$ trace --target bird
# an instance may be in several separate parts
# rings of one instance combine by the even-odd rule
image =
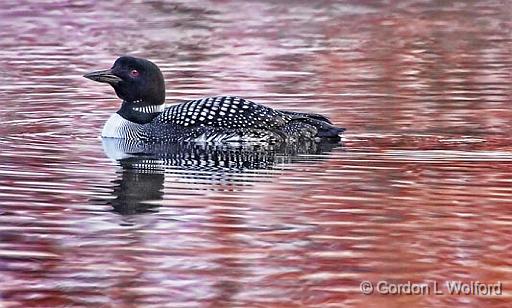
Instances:
[[[146,59],[130,56],[120,56],[110,69],[91,72],[82,76],[97,82],[106,83],[112,86],[116,94],[122,101],[120,108],[110,116],[103,128],[101,136],[105,138],[118,138],[143,142],[205,142],[209,143],[254,142],[270,143],[295,142],[302,140],[330,140],[339,141],[344,128],[334,126],[327,117],[314,113],[304,113],[274,109],[237,96],[217,96],[188,101],[166,107],[165,100],[165,83],[163,75],[157,65]]]

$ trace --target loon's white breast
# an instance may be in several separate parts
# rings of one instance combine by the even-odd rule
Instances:
[[[112,138],[135,139],[139,139],[140,133],[143,129],[143,125],[132,122],[124,118],[117,113],[113,113],[105,124],[102,131],[101,136],[103,137]]]

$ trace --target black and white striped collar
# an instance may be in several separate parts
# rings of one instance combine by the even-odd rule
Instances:
[[[151,122],[152,120],[163,112],[165,108],[165,104],[143,105],[136,105],[132,102],[123,101],[120,108],[117,113],[127,120],[139,124],[145,124]]]
[[[137,107],[132,107],[133,110],[142,113],[159,113],[163,112],[165,108],[165,104],[162,104],[158,105],[153,105]]]

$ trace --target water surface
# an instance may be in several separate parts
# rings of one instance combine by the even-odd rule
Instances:
[[[72,1],[38,2],[9,0],[0,2],[1,106],[0,123],[0,298],[3,306],[163,306],[176,307],[351,306],[374,307],[510,304],[512,292],[512,251],[510,232],[512,224],[512,91],[512,10],[507,1],[244,1],[142,1],[131,4],[121,1]],[[168,104],[211,95],[239,95],[276,108],[327,114],[335,124],[349,128],[341,145],[298,150],[191,147],[168,149],[167,155],[128,157],[117,161],[110,158],[98,136],[105,121],[119,104],[111,88],[80,77],[86,72],[109,67],[123,53],[149,58],[160,66],[166,78]],[[502,282],[505,289],[502,296],[364,296],[358,288],[362,280],[402,282],[445,281],[452,280]]]

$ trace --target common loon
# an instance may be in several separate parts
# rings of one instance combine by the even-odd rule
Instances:
[[[165,85],[162,73],[155,64],[145,59],[128,56],[124,56],[117,59],[111,69],[87,73],[84,77],[96,81],[110,84],[114,89],[118,97],[123,100],[120,109],[109,118],[102,131],[102,137],[119,138],[133,140],[154,142],[161,141],[168,142],[191,141],[218,142],[291,142],[307,139],[330,139],[339,140],[339,135],[344,129],[333,126],[329,119],[319,114],[284,111],[270,108],[239,97],[229,96],[210,97],[165,107]]]

